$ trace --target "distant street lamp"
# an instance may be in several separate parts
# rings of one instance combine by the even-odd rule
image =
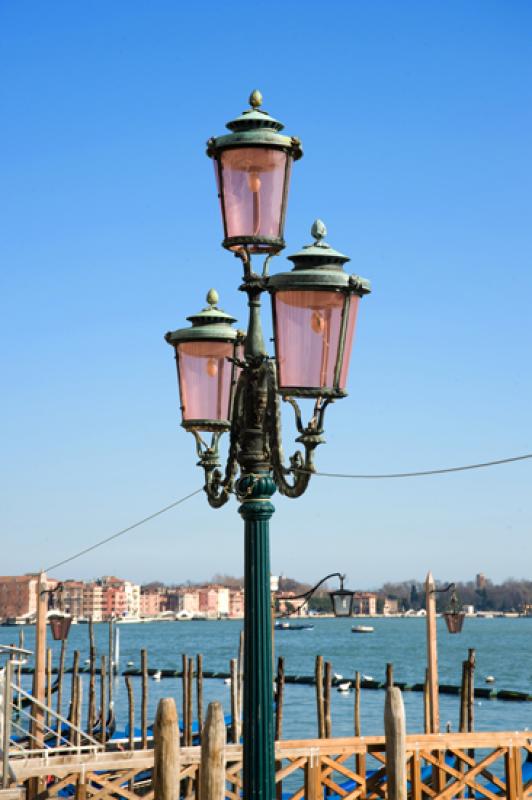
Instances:
[[[208,140],[207,153],[214,161],[224,234],[223,245],[241,259],[244,273],[241,288],[248,296],[249,318],[246,336],[233,328],[234,318],[218,308],[218,294],[212,289],[207,296],[207,308],[188,318],[192,326],[167,333],[165,339],[174,348],[177,365],[183,427],[195,435],[199,464],[205,472],[205,489],[209,504],[218,509],[234,494],[240,504],[239,511],[245,522],[245,571],[243,748],[245,800],[271,800],[275,795],[272,656],[270,610],[269,520],[275,510],[270,500],[276,489],[288,497],[297,498],[305,491],[315,469],[313,461],[315,447],[322,443],[325,409],[335,399],[344,397],[359,300],[371,290],[368,281],[345,272],[344,265],[349,259],[325,243],[326,227],[319,219],[312,225],[313,242],[291,257],[293,270],[269,276],[269,261],[284,248],[284,229],[291,165],[303,155],[299,139],[281,134],[283,125],[261,109],[262,97],[257,90],[250,95],[250,108],[226,125],[231,133]],[[281,441],[280,398],[292,404],[303,452],[297,451],[285,465]],[[266,353],[260,317],[261,295],[267,291],[271,296],[274,327],[275,360]],[[309,423],[305,426],[296,398],[314,398],[314,410]],[[223,474],[220,470],[219,440],[224,431],[229,431],[229,453]],[[348,605],[343,588],[333,601],[336,614],[345,614]],[[261,275],[254,271],[251,258],[256,254],[265,256]],[[210,442],[205,442],[204,433],[211,433]]]
[[[344,589],[344,582],[346,575],[336,572],[326,576],[310,589],[299,595],[290,596],[290,601],[297,600],[305,601],[299,605],[297,609],[280,615],[284,617],[297,613],[305,604],[306,606],[321,585],[333,577],[337,577],[340,582],[340,588],[336,590],[328,592],[331,602],[333,612],[335,617],[348,617],[352,616],[354,596],[354,592],[351,590]]]

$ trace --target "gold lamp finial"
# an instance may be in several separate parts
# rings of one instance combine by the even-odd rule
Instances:
[[[262,105],[263,99],[261,92],[257,89],[252,91],[249,97],[249,102],[253,109],[259,108]]]

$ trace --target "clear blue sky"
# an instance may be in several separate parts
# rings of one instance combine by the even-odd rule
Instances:
[[[303,140],[305,156],[294,168],[286,230],[288,254],[309,241],[309,225],[318,216],[327,222],[330,244],[352,256],[351,270],[371,279],[375,292],[363,302],[350,372],[349,397],[328,410],[327,443],[317,453],[318,469],[342,472],[373,472],[432,468],[531,452],[532,230],[532,5],[522,0],[316,2],[194,3],[154,1],[0,2],[0,170],[2,573],[11,574],[42,568],[201,486],[192,437],[179,428],[174,362],[162,334],[202,307],[209,286],[219,289],[222,307],[245,322],[238,261],[220,248],[222,234],[211,163],[204,153],[205,140],[246,107],[250,89],[262,89],[265,108]],[[311,580],[336,569],[347,571],[350,585],[368,587],[387,579],[423,577],[429,567],[440,578],[468,579],[481,570],[494,579],[532,575],[531,462],[470,473],[402,481],[360,482],[315,478],[307,495],[296,502],[277,497],[272,527],[272,570]],[[201,495],[128,536],[56,572],[61,577],[111,573],[140,580],[196,580],[221,572],[243,574],[243,538],[235,503],[213,512]],[[291,452],[294,428],[286,417],[285,451]]]

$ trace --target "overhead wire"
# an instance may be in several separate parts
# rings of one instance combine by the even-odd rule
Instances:
[[[146,517],[119,531],[103,539],[73,555],[45,568],[46,572],[50,571],[66,564],[86,554],[123,535],[170,510],[203,491],[203,487],[194,491]]]
[[[317,471],[313,473],[318,476],[336,478],[361,479],[387,479],[417,477],[465,471],[505,464],[524,460],[532,458],[532,454],[525,454],[517,456],[489,461],[460,466],[409,472],[367,474],[352,474],[323,472]]]
[[[391,479],[417,477],[444,474],[484,468],[532,459],[532,453],[484,462],[445,468],[408,472],[363,474],[335,473],[317,471],[312,474],[317,476],[344,479]],[[122,536],[174,508],[203,491],[202,487],[173,502],[157,511],[80,551],[60,561],[45,568],[46,572],[53,570],[95,550],[107,543]]]

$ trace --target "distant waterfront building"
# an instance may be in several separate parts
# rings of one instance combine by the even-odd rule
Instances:
[[[368,592],[355,592],[353,599],[353,613],[358,614],[371,616],[377,614],[377,602],[378,596],[376,593]]]
[[[63,588],[61,594],[61,601],[63,606],[63,610],[67,612],[76,618],[84,616],[84,589],[85,585],[83,581],[69,580],[62,582]]]
[[[244,594],[243,590],[239,589],[231,589],[229,597],[229,616],[233,618],[243,618],[244,614]]]
[[[399,611],[399,600],[389,598],[385,597],[383,605],[383,615],[396,615]]]
[[[28,617],[36,615],[37,605],[38,584],[39,576],[35,574],[28,574],[21,576],[0,576],[0,618],[4,619],[14,617]]]
[[[162,604],[163,594],[158,590],[153,590],[143,591],[141,586],[140,599],[140,617],[155,616],[161,613],[162,609]]]
[[[104,617],[104,601],[103,590],[101,584],[97,582],[85,583],[83,589],[83,617],[98,622],[102,621]]]

